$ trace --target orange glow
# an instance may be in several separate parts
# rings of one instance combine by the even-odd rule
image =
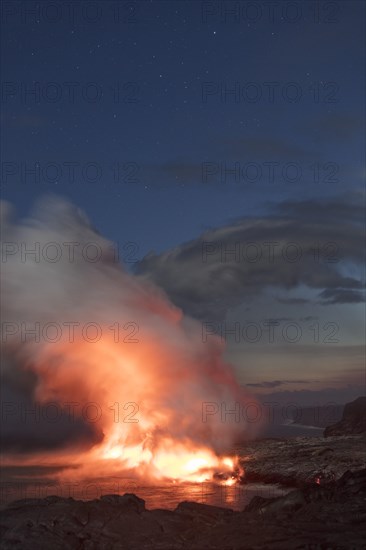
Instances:
[[[15,225],[7,220],[7,238],[20,243],[38,243],[41,248],[51,243],[78,244],[72,257],[62,255],[58,263],[43,256],[38,262],[31,256],[24,262],[21,255],[12,254],[7,262],[4,284],[4,319],[18,330],[10,330],[4,343],[5,367],[20,396],[26,392],[27,404],[40,406],[43,415],[52,404],[50,416],[61,411],[61,417],[32,424],[21,420],[13,425],[20,431],[11,437],[25,443],[3,457],[3,464],[58,466],[63,479],[126,475],[152,483],[215,480],[228,484],[242,473],[235,457],[229,456],[234,445],[253,435],[259,427],[259,421],[248,420],[243,412],[248,404],[252,415],[254,400],[238,382],[233,367],[224,361],[225,343],[213,333],[203,339],[201,322],[187,316],[170,302],[164,292],[142,275],[130,275],[113,257],[110,243],[94,231],[84,215],[67,203],[52,198],[37,206],[34,219]],[[101,254],[96,261],[87,261],[81,250],[89,244],[96,245]]]
[[[187,375],[185,361],[167,344],[160,346],[146,334],[144,345],[121,347],[107,337],[93,345],[80,340],[71,343],[43,346],[36,362],[28,366],[40,376],[35,396],[40,403],[52,401],[80,403],[80,407],[75,409],[75,417],[84,403],[95,403],[86,409],[90,416],[90,424],[101,436],[101,441],[86,450],[78,450],[33,457],[24,457],[23,464],[44,461],[55,463],[66,461],[78,467],[62,476],[115,474],[126,472],[151,482],[168,482],[175,481],[201,482],[212,479],[215,472],[227,477],[221,482],[226,485],[235,483],[235,478],[230,476],[238,467],[238,459],[223,455],[215,447],[215,443],[229,442],[233,434],[233,427],[222,423],[218,414],[212,416],[206,423],[202,421],[202,403],[199,393],[199,387],[202,367],[190,369],[191,374]],[[212,386],[217,392],[217,388],[231,389],[233,395],[238,395],[234,378],[227,366],[217,368],[217,358],[213,358],[214,370],[208,363],[202,373],[208,375],[207,369],[212,369],[216,384]],[[185,394],[182,389],[188,381],[189,393]],[[172,361],[175,365],[175,374],[171,376]],[[210,401],[218,400],[216,396],[209,394]]]

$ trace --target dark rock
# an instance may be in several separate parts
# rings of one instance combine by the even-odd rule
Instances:
[[[260,512],[263,507],[271,501],[275,500],[275,498],[271,499],[266,498],[261,496],[256,496],[252,498],[252,499],[245,509],[246,512]]]
[[[365,548],[366,532],[365,513],[366,470],[345,472],[340,479],[321,485],[309,484],[303,489],[293,491],[282,497],[272,498],[255,497],[243,512],[235,512],[231,510],[192,502],[181,502],[175,511],[146,510],[144,501],[135,495],[106,495],[100,499],[86,502],[57,497],[17,501],[1,511],[2,549],[41,550],[55,549],[70,550],[155,550],[278,550],[319,549],[356,550]]]
[[[145,501],[133,494],[127,493],[121,496],[116,494],[108,495],[101,496],[100,501],[105,502],[119,506],[119,507],[129,511],[141,513],[145,511]]]
[[[324,448],[315,449],[312,454],[312,456],[317,457],[325,455],[334,452],[334,449],[333,449],[329,447],[322,447]]]
[[[233,510],[226,508],[218,507],[195,502],[185,501],[179,504],[176,509],[176,512],[185,516],[189,518],[206,522],[211,523],[215,523],[220,520],[228,517],[233,514]]]
[[[241,464],[245,471],[244,484],[248,482],[261,482],[281,485],[296,488],[303,488],[312,483],[324,484],[330,481],[339,479],[348,470],[356,470],[363,469],[365,465],[366,433],[339,437],[299,437],[288,439],[287,441],[263,440],[248,442],[245,447],[246,458],[241,459]]]
[[[366,493],[366,469],[354,472],[349,471],[345,472],[343,476],[340,479],[338,485],[339,488],[346,487],[344,486],[352,487],[351,492],[355,492]]]
[[[338,436],[356,434],[360,434],[366,432],[366,397],[358,397],[355,401],[345,404],[342,419],[337,423],[327,427],[324,432],[324,437],[334,436]]]
[[[301,407],[301,409],[294,411],[294,417],[293,424],[299,424],[303,426],[310,426],[314,427],[325,428],[332,423],[338,422],[342,417],[344,405],[339,405],[334,403],[323,406]]]
[[[289,513],[297,510],[306,504],[306,501],[302,492],[298,490],[295,490],[282,497],[273,498],[269,499],[261,497],[255,497],[244,511],[259,512],[261,515],[268,514],[276,515],[282,513]]]

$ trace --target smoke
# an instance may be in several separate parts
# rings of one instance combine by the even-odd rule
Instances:
[[[170,473],[170,463],[185,453],[209,452],[217,455],[228,450],[237,439],[250,435],[254,423],[247,422],[236,408],[253,401],[237,383],[232,367],[223,361],[224,344],[214,337],[203,343],[200,323],[182,314],[159,288],[128,273],[119,265],[113,245],[95,230],[80,210],[64,200],[49,196],[37,204],[30,219],[15,222],[9,205],[2,203],[2,337],[3,359],[2,365],[4,414],[3,427],[5,448],[9,452],[33,453],[42,451],[44,456],[73,454],[84,461],[105,458],[117,460],[122,468],[143,468],[153,477],[161,477],[162,464]],[[221,414],[234,408],[235,414]]]

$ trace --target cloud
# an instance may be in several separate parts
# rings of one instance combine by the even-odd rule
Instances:
[[[249,387],[264,388],[273,388],[284,385],[289,384],[308,384],[311,382],[308,380],[277,380],[273,381],[266,381],[259,383],[249,383],[245,385]]]
[[[355,290],[339,288],[334,289],[327,289],[321,292],[319,296],[324,301],[320,302],[326,305],[331,304],[361,303],[365,303],[365,295],[363,292]]]
[[[362,191],[354,191],[337,197],[305,200],[301,201],[285,201],[279,204],[278,209],[279,214],[287,216],[291,219],[295,218],[300,219],[310,220],[323,225],[332,222],[350,222],[353,224],[364,224],[364,209],[365,193]]]
[[[291,403],[301,407],[305,406],[330,406],[334,404],[344,404],[352,401],[361,395],[362,391],[359,387],[352,385],[341,387],[340,388],[328,387],[321,390],[304,389],[302,390],[287,390],[270,393],[262,394],[262,401],[275,403],[282,406]]]
[[[299,319],[301,320],[299,321],[303,321],[307,322],[312,321],[319,320],[319,317],[317,316],[307,316]]]
[[[300,305],[308,303],[308,300],[304,298],[301,298],[295,297],[293,298],[277,298],[277,301],[280,303],[285,304],[296,305]]]
[[[336,293],[340,299],[339,289],[343,289],[342,294],[343,303],[355,303],[359,290],[364,288],[359,277],[347,274],[344,269],[348,262],[360,266],[364,260],[363,244],[364,232],[360,222],[362,210],[358,194],[314,201],[284,202],[271,214],[262,217],[241,219],[227,226],[208,230],[197,238],[160,254],[149,253],[135,267],[140,277],[151,281],[163,288],[171,300],[188,314],[202,320],[219,321],[225,318],[229,309],[244,303],[250,303],[270,288],[285,291],[296,289],[301,285],[313,290],[333,292],[332,296],[326,294],[321,297],[335,299]],[[308,297],[281,296],[276,299],[283,303],[301,304],[312,303]]]

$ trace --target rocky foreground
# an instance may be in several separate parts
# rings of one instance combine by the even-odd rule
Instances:
[[[271,550],[312,549],[366,549],[366,501],[365,436],[333,437],[335,438],[300,438],[284,441],[273,440],[251,443],[247,448],[249,459],[244,461],[248,478],[270,482],[279,481],[299,487],[284,496],[275,498],[254,497],[244,511],[239,512],[192,502],[182,502],[174,511],[162,510],[146,510],[144,501],[134,494],[109,495],[87,502],[57,497],[16,501],[7,506],[1,513],[1,549],[42,550],[51,549],[106,550],[126,549],[131,550],[174,550],[178,549],[205,550],[215,549],[226,550],[264,549]]]
[[[243,513],[191,502],[182,502],[175,511],[157,510],[146,510],[144,501],[133,494],[103,496],[99,499],[86,502],[55,497],[14,502],[2,512],[1,525],[2,549],[18,548],[23,550],[76,549],[92,550],[137,549],[162,550],[189,549],[193,550],[216,549],[224,550],[265,549],[365,549],[366,533],[366,470],[356,472],[346,472],[339,481],[322,485],[312,484],[302,490],[298,489],[282,497],[271,499],[255,497]]]
[[[242,460],[242,464],[245,470],[245,482],[262,481],[268,483],[279,483],[286,486],[303,488],[310,483],[322,483],[333,480],[338,480],[348,469],[353,471],[366,468],[366,434],[326,437],[299,437],[291,439],[271,439],[248,442],[244,447],[246,456]]]

